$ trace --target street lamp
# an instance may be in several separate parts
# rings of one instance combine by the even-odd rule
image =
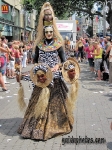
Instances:
[[[104,2],[98,1],[97,2],[97,3],[103,5],[102,13],[103,15],[103,36],[106,36],[106,13],[108,13],[109,9],[109,7],[107,6],[109,2],[111,5],[111,9],[112,7],[112,1],[108,1],[106,0]],[[93,7],[91,11],[94,15],[95,14],[97,10],[94,8]]]

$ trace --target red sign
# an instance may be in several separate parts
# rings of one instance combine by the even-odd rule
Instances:
[[[4,4],[5,5],[1,5],[2,14],[3,13],[8,13],[9,11],[9,6]]]

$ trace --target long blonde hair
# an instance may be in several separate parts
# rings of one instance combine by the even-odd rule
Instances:
[[[50,11],[51,9],[53,20],[53,26],[52,24],[54,32],[54,37],[56,37],[60,38],[61,42],[62,40],[62,46],[63,44],[63,39],[59,32],[57,27],[56,24],[54,12],[52,7],[49,2],[45,2],[47,3],[43,3],[45,4],[42,6],[39,18],[37,30],[37,37],[35,41],[34,48],[35,50],[36,45],[39,44],[42,39],[45,38],[43,30],[44,30],[43,20],[44,16],[44,11],[49,9]]]

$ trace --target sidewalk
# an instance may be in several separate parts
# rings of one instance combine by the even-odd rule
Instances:
[[[104,81],[95,81],[94,77],[95,75],[89,72],[88,64],[80,63],[81,71],[81,73],[79,81],[80,84],[78,98],[76,103],[76,107],[74,113],[74,117],[75,119],[73,131],[70,134],[54,138],[49,140],[45,142],[39,142],[27,139],[22,139],[17,133],[17,131],[18,127],[22,120],[24,114],[19,111],[17,100],[17,93],[19,85],[18,84],[15,79],[6,80],[10,81],[8,88],[11,91],[5,92],[1,92],[2,90],[0,89],[0,150],[112,150],[112,132],[110,129],[110,123],[112,120],[112,87],[108,87]],[[95,140],[95,138],[104,138],[107,142],[103,144],[90,144],[84,143],[84,142],[76,145],[75,143],[70,143],[75,141],[75,142],[81,138],[85,138],[87,143],[88,138],[90,138],[90,140]],[[22,81],[25,91],[25,100],[28,105],[28,100],[30,96],[32,90],[29,87],[29,83],[26,81]],[[24,71],[30,70],[32,67],[32,65],[29,65],[28,67],[23,70]],[[65,143],[63,142],[69,142],[67,143],[63,144]],[[79,138],[79,139],[75,139],[75,138]]]

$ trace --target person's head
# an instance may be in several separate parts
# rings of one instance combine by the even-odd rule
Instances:
[[[89,42],[87,38],[86,37],[85,41],[87,44]]]
[[[104,40],[104,38],[102,37],[100,37],[100,42],[103,42]]]
[[[24,47],[21,43],[19,46],[19,49],[23,49]]]
[[[81,38],[78,40],[83,41],[84,40],[83,37],[79,37]]]
[[[47,26],[46,28],[45,26],[44,32],[45,38],[48,39],[52,39],[53,37],[53,27],[51,26]]]
[[[104,44],[106,45],[108,42],[107,38],[104,38]]]
[[[93,41],[89,42],[89,49],[92,50],[93,48],[93,42],[91,42]]]
[[[54,12],[52,7],[49,2],[45,2],[42,7],[41,10],[40,14],[40,18],[38,19],[42,19],[44,21],[53,21],[54,17]]]
[[[44,71],[40,70],[38,70],[37,73],[37,82],[45,83],[44,82],[48,79],[46,77],[46,73]]]
[[[44,12],[44,21],[52,21],[53,20],[52,11],[52,10],[48,8],[49,9],[45,9]]]
[[[108,42],[112,40],[111,39],[108,35],[106,38]]]
[[[13,45],[13,47],[15,50],[19,50],[19,46],[17,45]]]
[[[65,36],[65,40],[69,40],[68,36]]]
[[[12,48],[12,42],[9,42],[8,45],[9,48]]]
[[[22,42],[20,42],[19,46],[23,46],[25,44]]]
[[[7,43],[7,40],[5,36],[1,36],[1,40],[3,43]]]
[[[94,41],[93,43],[93,47],[96,48],[98,47],[99,43],[98,41]]]

